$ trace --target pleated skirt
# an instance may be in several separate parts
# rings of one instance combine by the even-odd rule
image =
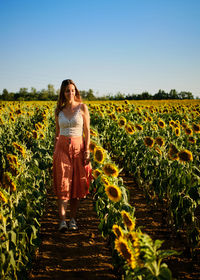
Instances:
[[[54,192],[58,199],[62,199],[67,200],[75,198],[79,199],[81,198],[85,198],[89,191],[89,187],[92,177],[92,170],[91,163],[84,165],[84,153],[85,149],[84,144],[84,139],[82,136],[78,137],[70,137],[62,135],[59,135],[55,148],[53,156],[53,184]]]

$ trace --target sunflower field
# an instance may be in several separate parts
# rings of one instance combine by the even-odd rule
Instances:
[[[163,242],[160,240],[153,241],[150,236],[144,233],[140,229],[136,227],[136,219],[134,215],[135,208],[129,204],[129,193],[126,187],[123,183],[123,179],[119,175],[121,170],[112,160],[108,151],[103,148],[99,135],[100,135],[96,129],[91,128],[91,140],[90,147],[93,170],[93,175],[94,179],[89,191],[93,194],[95,209],[100,221],[99,228],[103,236],[109,239],[113,253],[113,257],[116,267],[123,270],[123,275],[125,280],[134,279],[172,279],[171,271],[163,261],[163,259],[172,255],[177,254],[177,252],[173,250],[161,250],[160,248]]]
[[[99,220],[99,229],[110,241],[116,265],[122,266],[125,279],[172,279],[171,272],[162,259],[177,253],[172,250],[161,250],[162,241],[158,240],[154,241],[146,234],[136,227],[135,208],[129,204],[129,193],[120,176],[122,170],[134,177],[135,181],[144,192],[148,202],[153,204],[162,203],[168,212],[168,224],[178,232],[186,232],[186,245],[190,247],[193,252],[199,247],[199,233],[200,225],[198,213],[200,201],[200,174],[199,165],[200,121],[200,103],[196,101],[151,102],[143,101],[135,103],[124,102],[88,102],[91,118],[91,140],[90,147],[93,170],[93,181],[90,187],[90,191],[93,196],[95,209]],[[54,110],[56,102],[1,102],[0,107],[0,239],[0,279],[22,279],[31,264],[31,259],[40,243],[38,232],[40,227],[39,219],[44,209],[47,187],[51,185],[52,169],[52,160],[55,130]]]
[[[111,154],[112,158],[116,159],[122,168],[134,177],[136,182],[143,190],[148,201],[155,204],[159,202],[168,210],[168,223],[178,232],[184,230],[187,236],[185,241],[190,248],[194,251],[199,245],[200,238],[199,233],[200,223],[199,219],[200,197],[200,171],[199,167],[200,159],[200,104],[198,101],[168,102],[162,102],[155,104],[150,103],[133,105],[126,101],[120,104],[114,103],[91,105],[92,119],[92,124],[97,127],[100,134],[103,145]]]
[[[49,184],[52,155],[53,132],[50,125],[52,122],[51,106],[44,106],[40,104],[17,102],[5,102],[0,104],[0,206],[0,279],[23,279],[31,260],[32,255],[39,244],[38,232],[40,226],[39,219],[43,212],[46,190],[46,185]]]

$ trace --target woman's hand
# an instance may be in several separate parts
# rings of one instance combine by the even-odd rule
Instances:
[[[84,165],[88,165],[90,161],[90,151],[88,150],[87,149],[84,153]]]

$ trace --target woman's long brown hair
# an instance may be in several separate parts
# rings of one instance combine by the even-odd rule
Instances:
[[[80,102],[81,102],[81,98],[80,93],[75,84],[71,79],[65,79],[67,80],[63,80],[60,88],[60,91],[57,103],[57,106],[55,111],[56,113],[56,115],[58,115],[60,111],[64,108],[67,103],[67,101],[64,94],[65,92],[66,87],[71,84],[74,85],[75,89],[75,101]]]

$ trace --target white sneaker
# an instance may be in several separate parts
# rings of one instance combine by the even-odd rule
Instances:
[[[67,225],[65,221],[61,221],[60,226],[59,224],[59,229],[58,230],[62,232],[63,232],[68,229]]]
[[[74,218],[72,218],[69,223],[69,229],[72,230],[77,230],[78,228],[78,227]]]

